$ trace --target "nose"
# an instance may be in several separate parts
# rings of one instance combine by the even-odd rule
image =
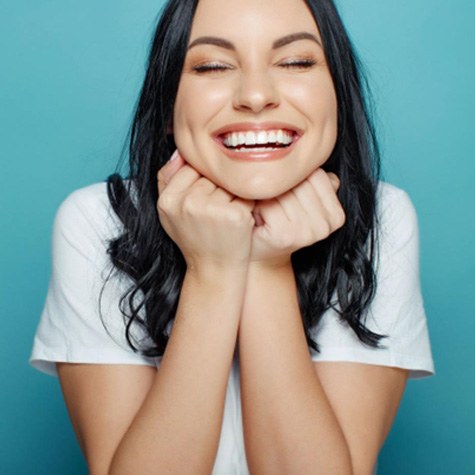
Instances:
[[[271,109],[277,107],[280,101],[278,90],[274,81],[270,73],[265,70],[253,70],[255,71],[242,72],[236,90],[234,100],[234,105],[235,109],[254,113],[258,113],[267,109]]]

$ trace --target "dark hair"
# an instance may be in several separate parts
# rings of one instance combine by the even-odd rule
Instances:
[[[133,284],[119,302],[126,321],[126,337],[131,347],[147,356],[162,356],[167,344],[170,323],[174,318],[186,269],[184,258],[176,244],[166,234],[159,221],[156,208],[158,197],[156,174],[176,148],[169,131],[178,85],[186,53],[192,23],[198,0],[169,0],[160,17],[151,48],[146,75],[130,132],[128,180],[124,180],[117,174],[110,176],[107,183],[110,203],[123,225],[123,232],[119,237],[110,241],[108,250],[114,267],[129,276]],[[338,195],[346,214],[346,224],[325,240],[297,251],[291,256],[297,283],[299,302],[308,343],[315,351],[320,351],[310,331],[317,326],[324,312],[332,307],[351,328],[362,342],[372,347],[379,347],[379,340],[385,337],[369,330],[364,323],[368,307],[374,297],[376,286],[375,272],[377,232],[376,195],[380,172],[378,147],[367,103],[367,85],[352,45],[332,0],[305,0],[319,27],[338,102],[338,135],[336,145],[324,168],[337,174],[341,182]],[[141,325],[154,344],[141,348],[132,336],[131,329],[133,323]]]

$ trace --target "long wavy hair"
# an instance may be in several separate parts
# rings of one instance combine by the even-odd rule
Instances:
[[[147,69],[130,132],[129,151],[129,174],[126,180],[116,173],[107,179],[108,196],[113,209],[123,225],[122,235],[110,241],[108,251],[115,270],[128,276],[133,284],[120,300],[120,308],[124,316],[126,338],[132,348],[147,356],[162,356],[168,343],[170,325],[175,316],[186,267],[181,251],[165,232],[158,218],[156,206],[158,198],[156,173],[167,161],[176,147],[169,129],[192,24],[198,0],[169,0],[159,19],[151,46]],[[376,289],[375,269],[377,257],[377,230],[376,195],[380,172],[379,150],[368,104],[369,93],[359,60],[332,0],[305,0],[320,30],[327,61],[337,95],[338,113],[338,134],[335,148],[323,168],[336,174],[341,182],[338,196],[346,213],[346,224],[326,239],[293,253],[292,262],[297,284],[300,309],[309,347],[318,352],[320,348],[311,335],[325,311],[331,308],[351,327],[362,343],[377,348],[383,336],[370,331],[365,324],[365,318]],[[135,324],[144,328],[148,343],[144,345],[133,336],[132,328]]]

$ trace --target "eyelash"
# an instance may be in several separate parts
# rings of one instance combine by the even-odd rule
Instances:
[[[292,68],[301,69],[309,69],[316,65],[317,63],[315,60],[311,59],[303,59],[299,60],[294,60],[282,63],[279,65],[287,69],[294,69]]]
[[[203,63],[205,64],[200,64],[193,67],[193,71],[199,74],[204,74],[210,72],[220,72],[228,70],[233,68],[231,66],[220,63]],[[279,66],[285,69],[310,69],[318,63],[312,59],[303,59],[301,60],[296,60],[280,63]]]
[[[220,63],[203,63],[205,64],[200,64],[193,67],[193,71],[197,73],[218,72],[227,70],[231,69],[231,67],[227,65]]]

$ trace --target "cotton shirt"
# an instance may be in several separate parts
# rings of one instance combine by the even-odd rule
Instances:
[[[110,206],[105,183],[100,183],[75,191],[63,202],[56,215],[53,234],[52,274],[45,305],[35,337],[30,362],[34,367],[48,374],[57,375],[55,362],[103,364],[125,364],[159,366],[161,358],[148,358],[132,351],[125,339],[124,318],[119,308],[119,300],[130,287],[131,282],[127,276],[113,273],[107,250],[109,240],[121,234],[121,224]],[[419,280],[419,246],[417,216],[407,193],[394,186],[380,181],[378,189],[378,214],[380,219],[379,252],[376,269],[377,291],[364,324],[372,331],[390,336],[382,340],[383,349],[374,349],[363,345],[348,325],[340,321],[335,311],[330,308],[312,334],[320,347],[320,353],[310,352],[313,361],[345,361],[396,367],[408,369],[410,378],[421,378],[435,373]],[[213,475],[235,475],[248,474],[243,438],[238,361],[235,357],[229,377],[220,443],[213,471]],[[134,339],[145,343],[149,340],[142,330],[135,328]],[[111,279],[103,285],[110,273]]]

